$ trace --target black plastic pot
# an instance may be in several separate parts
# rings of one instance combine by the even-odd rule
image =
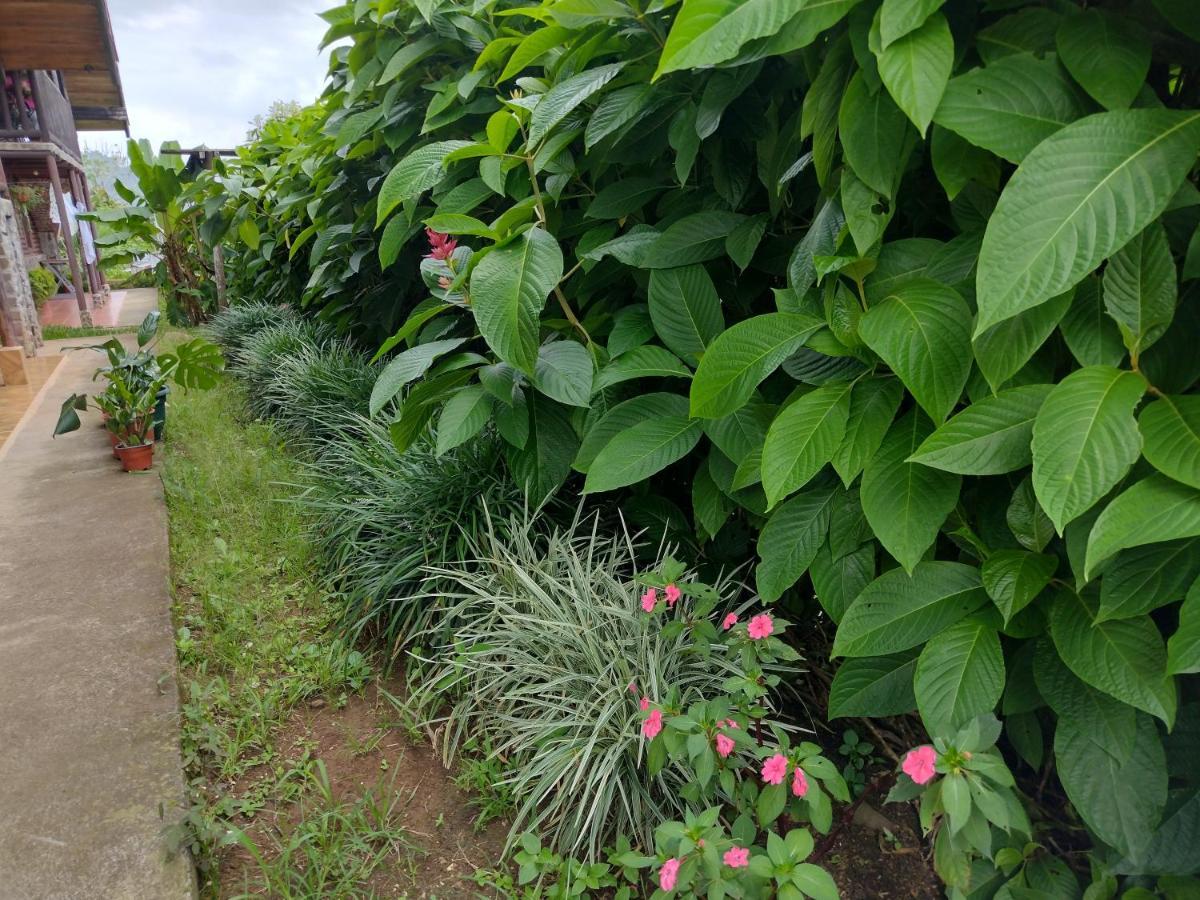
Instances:
[[[154,441],[161,442],[165,433],[166,407],[167,396],[169,392],[169,388],[165,386],[160,389],[156,395],[156,401],[153,419],[153,427]]]

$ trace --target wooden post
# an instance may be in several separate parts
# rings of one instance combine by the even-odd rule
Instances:
[[[63,231],[64,240],[79,312],[81,325],[89,326],[93,325],[83,285],[79,263],[70,229],[70,217],[67,209],[57,162],[53,154],[47,154],[46,161],[60,217],[60,227]]]
[[[13,130],[13,124],[7,98],[7,88],[5,87],[6,73],[2,60],[0,60],[0,102],[0,125],[6,130]]]

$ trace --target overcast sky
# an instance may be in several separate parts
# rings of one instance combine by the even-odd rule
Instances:
[[[273,100],[312,101],[322,90],[328,56],[316,49],[327,26],[315,13],[336,5],[330,0],[188,0],[108,0],[133,138],[148,138],[156,149],[163,140],[177,139],[185,146],[231,147],[244,139],[249,120],[266,110]],[[122,133],[82,132],[81,142],[87,147],[124,146]]]

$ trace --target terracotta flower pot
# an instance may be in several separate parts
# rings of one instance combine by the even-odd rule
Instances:
[[[120,458],[117,452],[117,448],[120,442],[118,435],[114,432],[110,431],[108,433],[111,445],[113,458]]]
[[[123,469],[127,472],[148,470],[152,467],[153,459],[154,443],[149,443],[132,446],[121,444],[116,445],[116,452],[121,461]]]

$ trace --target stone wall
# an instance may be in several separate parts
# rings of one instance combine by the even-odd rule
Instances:
[[[42,342],[40,327],[26,268],[15,211],[11,201],[0,197],[0,316],[4,317],[5,329],[11,341],[19,342],[27,355],[34,355]]]

